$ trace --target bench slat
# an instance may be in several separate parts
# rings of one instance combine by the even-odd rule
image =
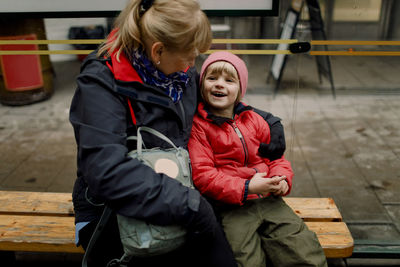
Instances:
[[[72,193],[60,193],[38,192],[0,191],[0,214],[17,214],[21,215],[26,214],[26,215],[30,214],[48,216],[52,215],[57,216],[73,216],[74,212],[72,202]]]
[[[72,199],[71,193],[26,192],[6,191],[0,191],[0,250],[19,251],[62,252],[83,253],[83,249],[75,246],[75,234]],[[284,200],[300,217],[304,219],[308,227],[316,233],[327,257],[330,258],[343,258],[351,256],[354,243],[351,234],[346,225],[343,221],[339,211],[332,198],[309,198],[285,197]]]
[[[342,221],[342,217],[339,210],[336,205],[332,198],[311,198],[289,197],[285,197],[284,199],[288,206],[290,206],[295,212],[295,213],[305,221]]]
[[[72,197],[71,193],[30,192],[0,191],[0,214],[25,214],[67,216],[73,216],[74,212],[72,202]],[[342,221],[342,217],[332,198],[311,198],[285,197],[284,200],[304,221]]]
[[[353,251],[354,243],[353,239],[349,230],[347,226],[344,222],[305,222],[309,229],[313,231],[317,234],[319,241],[324,250],[325,254],[327,258],[346,258],[351,256]]]
[[[31,251],[54,252],[83,253],[83,248],[74,246],[75,236],[74,217],[39,216],[27,216],[23,215],[19,216],[7,215],[0,215],[0,250],[17,251]]]
[[[74,243],[75,239],[74,218],[70,217],[38,216],[20,216],[0,215],[0,250],[19,251],[65,252],[76,253],[84,253],[81,247],[77,248]],[[330,258],[339,258],[348,257],[352,254],[353,240],[345,222],[306,222],[307,226],[316,233],[327,257]]]

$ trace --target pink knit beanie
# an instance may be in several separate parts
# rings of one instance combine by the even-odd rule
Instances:
[[[239,77],[240,84],[241,90],[241,95],[243,99],[247,89],[248,79],[248,71],[246,65],[242,59],[241,59],[237,56],[229,52],[223,51],[218,51],[220,52],[215,52],[209,55],[209,56],[204,62],[201,69],[200,76],[200,83],[201,85],[204,73],[208,67],[209,66],[213,63],[219,61],[224,61],[229,63],[233,65],[237,72]]]

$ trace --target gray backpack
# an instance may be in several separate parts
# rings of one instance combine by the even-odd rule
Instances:
[[[186,230],[182,227],[178,225],[162,226],[150,224],[145,221],[127,217],[117,214],[117,218],[121,242],[123,246],[124,254],[120,259],[115,259],[109,262],[107,266],[127,266],[132,257],[147,257],[164,254],[174,250],[183,245],[186,239]],[[137,137],[129,137],[128,139],[137,139],[137,149],[127,154],[131,157],[135,158],[154,169],[157,173],[164,173],[180,182],[187,187],[194,188],[191,176],[191,171],[189,155],[187,150],[176,146],[169,138],[157,131],[151,128],[142,126],[137,129]],[[147,149],[143,148],[143,142],[141,132],[146,132],[154,135],[170,144],[171,148],[167,149],[155,148]],[[91,239],[95,236],[99,229],[101,230],[112,214],[112,211],[107,205]],[[85,254],[82,266],[86,266],[86,255],[91,247],[91,243],[96,242],[91,240]]]

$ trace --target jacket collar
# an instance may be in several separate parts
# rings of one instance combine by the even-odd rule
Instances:
[[[138,82],[143,84],[143,82],[141,78],[137,72],[134,68],[130,60],[123,50],[120,54],[119,59],[118,61],[117,56],[117,50],[114,50],[112,54],[111,55],[111,60],[112,64],[107,63],[107,65],[110,69],[114,75],[114,77],[118,80],[126,82]],[[110,34],[109,40],[113,38],[116,31],[116,29],[114,29]],[[188,67],[185,71],[186,73],[190,69],[189,65]]]
[[[221,125],[226,122],[230,122],[234,120],[233,119],[217,116],[210,112],[208,107],[204,102],[200,102],[198,106],[198,113],[202,118],[211,122],[218,125]],[[251,106],[248,106],[242,102],[240,102],[235,106],[234,111],[234,117],[239,116],[243,112],[249,110],[253,110]]]
[[[111,63],[110,65],[107,61],[107,65],[112,72],[115,78],[118,80],[126,82],[136,82],[143,83],[143,82],[136,70],[133,67],[130,61],[124,52],[123,51],[120,55],[119,60],[117,58],[117,51],[114,51],[111,55]]]
[[[106,63],[108,67],[114,75],[115,79],[126,82],[138,82],[143,84],[143,82],[136,70],[135,70],[126,54],[122,51],[120,55],[118,60],[117,55],[118,50],[114,50],[110,56],[111,61],[111,65],[109,62]],[[118,29],[114,29],[109,35],[108,40],[112,40],[112,38],[114,38],[115,33]]]

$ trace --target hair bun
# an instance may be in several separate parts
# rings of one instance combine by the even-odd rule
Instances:
[[[141,4],[140,5],[140,15],[142,15],[153,5],[154,1],[155,0],[142,0]]]

